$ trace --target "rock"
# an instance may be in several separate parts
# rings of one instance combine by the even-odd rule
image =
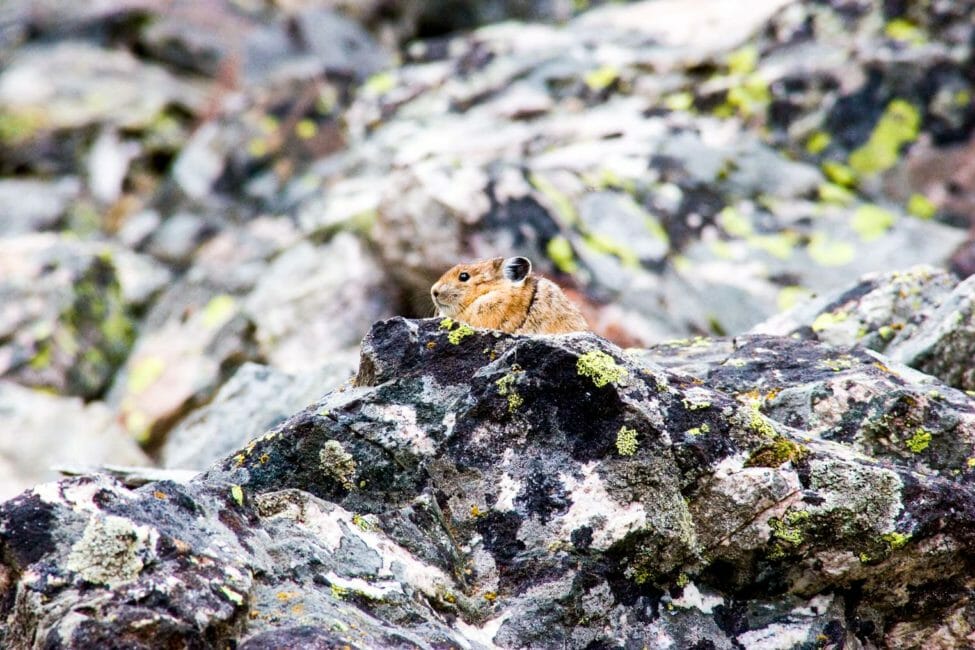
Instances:
[[[161,452],[162,466],[169,468],[204,469],[214,461],[245,445],[251,439],[282,422],[293,413],[305,407],[350,378],[354,373],[356,359],[354,355],[333,355],[333,360],[325,363],[321,369],[299,375],[290,375],[265,366],[249,363],[242,365],[229,381],[223,385],[209,404],[185,418],[168,434]],[[232,437],[227,432],[236,432]]]
[[[753,328],[756,333],[795,335],[826,342],[841,348],[860,346],[879,351],[893,359],[932,375],[957,388],[969,391],[975,390],[975,379],[970,361],[975,353],[975,331],[971,326],[975,292],[975,280],[970,278],[961,282],[943,270],[921,266],[902,272],[866,275],[851,287],[828,294],[800,305]]]
[[[22,47],[0,76],[0,101],[8,119],[30,120],[32,130],[76,129],[97,123],[128,129],[143,128],[169,105],[177,104],[193,111],[200,106],[203,98],[200,88],[195,84],[176,78],[160,67],[144,63],[125,51],[104,49],[79,41],[66,41],[47,46]]]
[[[35,484],[57,478],[56,467],[67,464],[96,466],[102,464],[148,464],[148,458],[114,421],[112,412],[101,403],[84,404],[80,399],[46,394],[26,388],[5,380],[0,380],[0,484],[0,501],[10,499]]]
[[[126,358],[135,336],[134,307],[145,288],[135,288],[140,281],[152,284],[157,281],[144,277],[143,272],[153,273],[132,253],[122,254],[129,261],[124,274],[129,292],[122,287],[122,265],[115,262],[111,246],[76,241],[46,233],[0,239],[0,375],[28,386],[41,387],[63,394],[92,398],[102,393],[116,369]]]
[[[185,414],[209,400],[225,380],[242,364],[258,357],[252,341],[252,327],[243,312],[240,298],[200,281],[185,279],[170,285],[145,316],[141,333],[124,365],[115,376],[105,400],[117,411],[123,426],[138,442],[150,447],[160,445],[167,431]]]
[[[975,405],[967,395],[873,352],[837,349],[815,342],[761,335],[690,341],[627,353],[588,333],[551,337],[516,337],[483,330],[463,331],[449,322],[395,319],[378,323],[364,341],[356,385],[332,392],[185,485],[159,481],[131,491],[105,478],[83,477],[42,485],[0,506],[0,556],[7,579],[0,600],[0,643],[55,638],[70,648],[124,637],[130,647],[206,643],[261,648],[292,644],[362,647],[576,647],[655,640],[672,647],[739,647],[787,639],[790,646],[840,638],[880,647],[894,639],[938,637],[960,648],[973,627],[963,601],[975,528],[970,451],[975,440]],[[156,600],[132,599],[155,588]]]
[[[214,226],[204,217],[186,212],[179,212],[164,219],[151,237],[146,248],[147,252],[165,262],[176,265],[185,266],[189,265],[197,248],[214,232]]]
[[[81,185],[77,178],[66,177],[53,181],[8,178],[0,180],[0,214],[4,215],[0,223],[0,236],[6,237],[53,229],[63,218],[71,201],[77,198],[80,193]]]
[[[335,353],[356,345],[374,321],[390,314],[390,305],[395,302],[395,292],[375,261],[356,237],[348,233],[339,233],[326,246],[318,247],[306,242],[295,245],[273,261],[245,302],[245,310],[256,326],[255,336],[262,353],[272,366],[285,372],[298,373],[317,369]]]

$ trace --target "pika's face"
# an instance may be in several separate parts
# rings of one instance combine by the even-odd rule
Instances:
[[[510,289],[512,282],[521,283],[531,270],[531,262],[522,256],[506,259],[498,258],[467,264],[461,264],[452,268],[441,276],[431,289],[431,297],[439,315],[445,317],[455,317],[481,296],[497,291]]]

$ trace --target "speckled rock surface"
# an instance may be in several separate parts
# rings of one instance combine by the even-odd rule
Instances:
[[[85,477],[46,484],[0,506],[0,643],[87,647],[114,637],[133,647],[224,645],[261,648],[303,643],[313,647],[624,647],[648,645],[725,648],[802,646],[903,647],[918,638],[939,638],[949,647],[964,647],[975,630],[975,609],[969,599],[975,520],[972,459],[975,442],[975,399],[874,352],[836,349],[817,342],[761,335],[693,340],[628,353],[590,334],[530,338],[458,329],[454,323],[396,318],[378,323],[364,342],[356,385],[336,390],[185,484],[154,483],[132,491],[106,479]]]
[[[975,390],[975,283],[971,277],[961,282],[947,272],[929,267],[917,267],[905,271],[865,276],[852,287],[825,295],[781,314],[754,328],[753,332],[784,335],[788,334],[825,342],[838,347],[860,346],[882,352],[887,356],[939,378],[951,385],[970,392]]]

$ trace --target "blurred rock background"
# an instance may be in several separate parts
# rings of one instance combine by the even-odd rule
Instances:
[[[0,4],[0,500],[53,475],[53,467],[152,463],[194,470],[207,464],[348,379],[356,365],[358,343],[373,321],[396,314],[428,316],[428,284],[457,260],[523,254],[581,303],[597,332],[622,345],[646,345],[679,336],[742,333],[775,314],[871,273],[934,263],[964,278],[975,271],[974,1],[758,0],[654,0],[622,4],[555,0],[102,0],[84,3],[8,0]]]

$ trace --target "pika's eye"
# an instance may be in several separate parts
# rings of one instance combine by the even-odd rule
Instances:
[[[470,275],[467,272],[463,272],[459,274],[458,279],[462,282],[466,282],[470,279]]]

